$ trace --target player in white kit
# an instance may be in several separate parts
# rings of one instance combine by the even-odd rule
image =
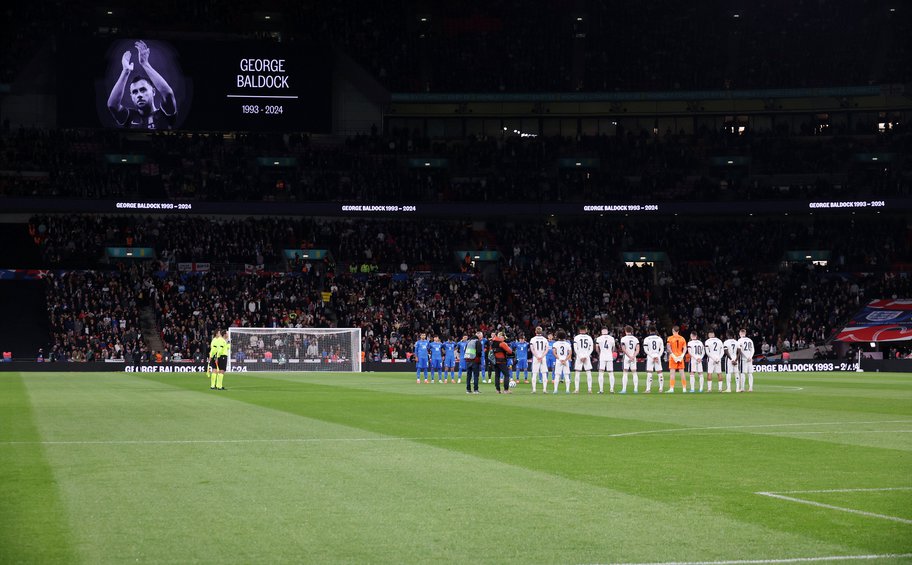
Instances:
[[[643,350],[646,356],[646,367],[647,375],[645,392],[650,394],[652,386],[652,380],[653,372],[657,372],[658,376],[658,390],[661,392],[664,388],[664,379],[662,371],[662,366],[661,357],[664,352],[664,340],[658,336],[655,326],[649,326],[649,335],[643,341]]]
[[[733,373],[735,379],[736,391],[740,393],[740,379],[738,371],[738,343],[733,337],[731,331],[729,331],[723,344],[725,350],[726,372],[726,392],[731,393],[731,384]]]
[[[565,381],[566,393],[570,394],[570,361],[572,357],[572,345],[566,340],[567,334],[562,330],[558,330],[555,335],[556,339],[553,345],[553,353],[556,359],[554,374],[554,393],[557,393],[558,385],[562,377]]]
[[[580,326],[578,335],[574,337],[573,344],[575,363],[575,371],[574,380],[575,382],[574,393],[579,393],[580,377],[580,371],[585,370],[587,377],[588,394],[592,394],[592,367],[591,358],[594,348],[594,342],[591,336],[588,335],[588,329],[584,326]]]
[[[753,356],[755,352],[754,342],[746,336],[747,330],[742,328],[739,332],[740,338],[738,341],[739,363],[740,383],[740,390],[742,393],[747,385],[746,392],[752,392],[753,386]]]
[[[722,393],[722,358],[725,352],[725,349],[722,341],[716,337],[714,331],[708,331],[705,346],[707,361],[706,373],[707,377],[707,392],[712,392],[712,382],[713,374],[717,375],[718,387],[718,391]]]
[[[698,373],[700,381],[699,391],[702,392],[704,384],[703,359],[705,352],[704,344],[699,340],[696,332],[691,332],[690,336],[691,338],[687,345],[688,354],[690,355],[690,393],[695,392],[695,388],[696,380],[694,375]]]
[[[623,365],[622,388],[621,394],[626,394],[628,379],[628,372],[632,372],[634,387],[634,393],[638,393],[638,379],[636,362],[636,358],[640,351],[640,347],[639,340],[633,334],[633,329],[630,325],[624,327],[625,335],[621,340],[621,352],[623,355]]]
[[[535,328],[535,335],[530,341],[529,347],[532,354],[532,393],[536,393],[537,384],[540,377],[543,387],[543,392],[547,393],[548,387],[548,374],[546,357],[549,349],[548,339],[543,334],[543,330],[540,326]]]
[[[597,351],[599,356],[599,371],[598,376],[599,394],[604,393],[604,372],[606,369],[609,373],[609,389],[611,393],[614,393],[615,380],[613,368],[614,354],[616,347],[615,338],[609,334],[607,328],[601,328],[601,334],[596,340]]]

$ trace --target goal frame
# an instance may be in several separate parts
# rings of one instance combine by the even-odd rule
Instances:
[[[226,372],[237,371],[247,371],[247,367],[252,365],[255,372],[261,371],[292,372],[322,372],[326,371],[358,373],[362,371],[362,353],[361,328],[316,328],[312,327],[300,328],[276,327],[229,327],[228,332],[228,339],[231,344],[231,353],[228,357]],[[309,336],[348,335],[351,353],[351,368],[327,367],[331,365],[342,365],[342,362],[325,362],[321,358],[318,362],[312,359],[288,358],[284,364],[279,363],[278,358],[268,361],[256,359],[239,364],[235,359],[236,352],[240,349],[240,344],[235,343],[235,337],[254,335],[268,336],[280,334],[297,334]]]

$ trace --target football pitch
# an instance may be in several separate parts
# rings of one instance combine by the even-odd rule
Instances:
[[[416,384],[412,373],[342,374],[228,374],[224,391],[212,391],[202,374],[46,373],[0,373],[0,563],[714,563],[912,563],[912,375],[881,373],[756,374],[754,393],[600,395],[529,394],[530,385],[519,385],[511,395],[495,395],[493,385],[482,385],[482,395],[466,395],[464,384]]]

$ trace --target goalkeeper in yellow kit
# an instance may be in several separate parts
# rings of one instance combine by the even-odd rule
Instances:
[[[209,357],[211,361],[212,369],[210,380],[210,388],[216,390],[225,390],[223,383],[224,372],[227,364],[228,355],[230,354],[230,346],[223,336],[223,332],[217,329],[210,345]]]

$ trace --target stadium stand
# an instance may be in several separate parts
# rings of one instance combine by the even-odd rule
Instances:
[[[912,290],[909,279],[895,269],[912,262],[907,220],[889,217],[875,219],[713,220],[709,228],[703,220],[606,222],[592,218],[541,223],[533,220],[488,225],[481,232],[460,221],[347,220],[274,218],[220,219],[142,216],[35,216],[30,229],[43,235],[34,245],[42,249],[46,267],[67,273],[47,280],[54,341],[47,350],[76,359],[111,356],[119,343],[137,358],[151,350],[136,335],[142,308],[150,308],[164,357],[191,359],[201,354],[213,329],[230,325],[271,326],[361,326],[367,349],[382,358],[404,357],[418,331],[458,337],[476,327],[501,327],[529,336],[537,325],[569,328],[582,323],[615,331],[629,323],[642,335],[652,323],[667,331],[672,323],[704,335],[710,328],[719,333],[746,326],[769,354],[825,344],[867,297],[902,297]],[[151,246],[161,253],[154,261],[109,264],[102,249],[110,244]],[[457,250],[465,244],[479,245],[500,253],[503,258],[463,273]],[[305,269],[280,257],[282,248],[326,248],[331,258]],[[783,258],[797,245],[832,250],[830,266],[816,268],[808,262],[789,263]],[[618,259],[625,250],[664,249],[670,259],[651,267],[627,267]],[[182,272],[177,265],[184,261],[206,261],[207,272]],[[74,318],[94,320],[86,342],[74,326]],[[87,303],[81,287],[110,289]],[[369,261],[384,268],[365,271],[359,267]],[[264,266],[253,271],[245,267],[255,261]],[[77,264],[92,271],[66,271]],[[118,320],[119,328],[98,320]]]
[[[0,198],[17,196],[96,198],[141,197],[179,200],[346,201],[512,201],[521,190],[525,201],[573,201],[611,197],[643,201],[763,199],[772,200],[856,195],[907,196],[912,192],[912,143],[902,124],[886,135],[869,131],[826,137],[814,136],[810,122],[798,132],[766,131],[735,135],[703,130],[691,135],[669,132],[657,134],[644,130],[595,137],[473,138],[443,142],[411,137],[358,137],[341,144],[314,146],[298,136],[273,136],[262,134],[203,135],[163,134],[127,141],[116,134],[74,130],[53,131],[22,129],[0,135],[0,169],[12,172],[0,178]],[[581,173],[554,167],[559,158],[597,158],[599,166]],[[412,169],[405,165],[405,157],[446,159],[449,165],[441,170]],[[887,168],[856,159],[858,155],[881,153],[898,156]],[[111,153],[143,155],[143,164],[110,163],[104,156]],[[719,156],[746,158],[750,165],[742,167],[721,167],[715,164]],[[289,157],[288,166],[277,167],[257,162],[260,157]]]
[[[550,218],[542,217],[367,219],[41,214],[8,220],[0,233],[15,246],[10,267],[47,269],[48,357],[74,359],[198,357],[214,327],[229,325],[359,325],[371,356],[405,358],[417,331],[456,335],[477,327],[501,326],[530,335],[535,325],[634,326],[641,335],[649,324],[720,331],[746,325],[770,353],[824,344],[866,297],[908,295],[912,243],[907,218],[899,215],[771,217]],[[436,136],[396,120],[358,135],[319,136],[300,132],[197,131],[132,134],[106,130],[11,126],[7,118],[0,129],[0,199],[105,201],[128,198],[189,202],[385,202],[497,204],[609,201],[642,202],[794,202],[812,199],[908,198],[912,193],[912,139],[903,120],[874,115],[826,122],[813,109],[755,120],[746,129],[710,127],[689,107],[686,127],[648,126],[648,118],[616,119],[608,135],[587,135],[574,125],[571,135],[504,133]],[[125,37],[135,33],[242,38],[292,45],[329,42],[393,93],[606,93],[652,91],[681,96],[681,92],[884,85],[903,93],[912,69],[906,35],[912,11],[891,9],[888,2],[843,3],[775,0],[760,7],[662,1],[645,3],[543,2],[534,11],[518,0],[496,0],[470,10],[458,4],[270,2],[268,20],[256,8],[236,2],[157,3],[104,9],[80,0],[63,4],[32,3],[9,6],[0,45],[0,85],[18,93],[36,54],[62,48],[43,37]],[[153,248],[155,261],[108,258],[106,247]],[[663,252],[668,259],[643,267],[625,265],[624,252]],[[798,249],[828,252],[826,267],[787,258]],[[498,262],[465,263],[459,252],[469,249],[500,253]],[[434,159],[445,164],[431,168],[413,167],[408,161]],[[319,261],[302,257],[311,248],[328,251]],[[183,263],[206,264],[205,272],[182,271]],[[580,169],[560,166],[561,159],[591,163]],[[693,20],[719,33],[694,34]]]
[[[139,322],[138,307],[147,298],[139,285],[138,268],[134,266],[120,271],[69,271],[57,276],[51,274],[46,277],[47,307],[53,343],[47,350],[48,360],[81,361],[102,361],[106,359],[139,359],[148,353],[145,349]]]

